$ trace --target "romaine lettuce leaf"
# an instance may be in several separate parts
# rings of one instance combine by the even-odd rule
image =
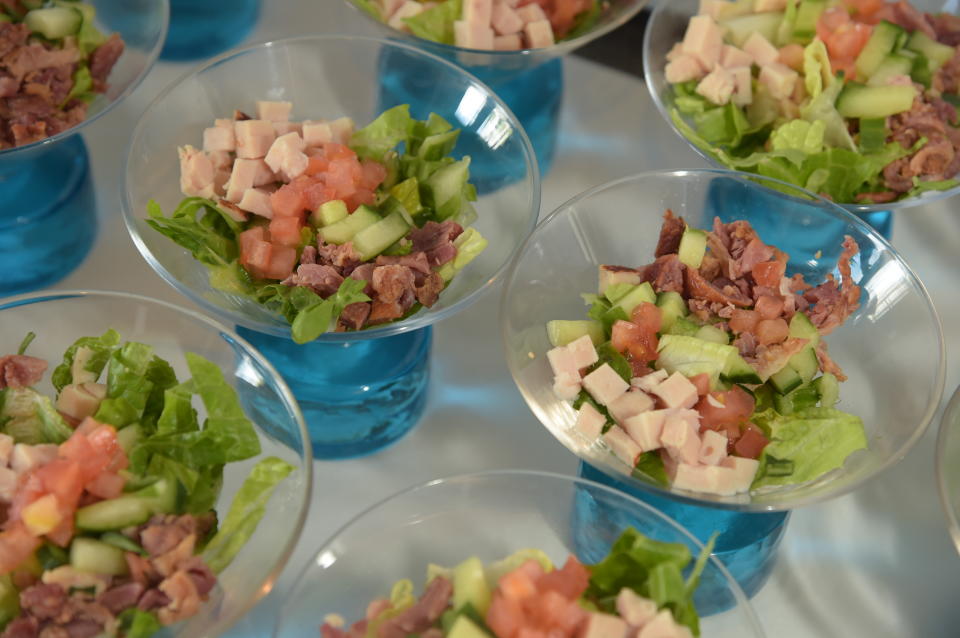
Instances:
[[[771,147],[775,151],[794,149],[809,154],[817,153],[823,150],[823,142],[825,127],[825,123],[820,120],[809,122],[805,120],[793,120],[784,123],[773,130],[770,136]]]
[[[379,160],[398,144],[407,140],[411,132],[414,122],[409,112],[409,105],[403,104],[386,110],[366,126],[355,131],[350,139],[350,147],[361,157]]]
[[[209,200],[197,197],[184,198],[170,217],[166,217],[157,203],[153,199],[148,203],[147,210],[149,217],[147,224],[193,254],[194,258],[207,265],[222,266],[228,265],[238,257],[237,228]]]
[[[254,427],[244,413],[235,390],[227,383],[219,366],[194,353],[188,352],[185,357],[192,376],[191,383],[200,397],[207,411],[207,418],[203,426],[203,434],[217,444],[224,452],[224,462],[238,461],[253,457],[260,453],[261,447]]]
[[[154,614],[150,612],[143,611],[135,607],[122,611],[117,618],[119,621],[122,633],[125,638],[147,638],[153,635],[162,629],[162,625]]]
[[[843,82],[836,81],[830,84],[824,85],[819,95],[800,108],[800,115],[809,122],[821,121],[825,124],[824,137],[824,142],[827,146],[857,152],[857,147],[847,128],[847,124],[844,119],[835,108],[836,99],[843,87]]]
[[[140,420],[154,386],[147,373],[154,357],[152,346],[134,342],[128,342],[112,353],[107,366],[107,397],[102,401],[94,418],[103,423],[107,423],[119,428]]]
[[[415,36],[443,44],[454,45],[454,22],[460,18],[462,13],[462,0],[445,0],[415,16],[403,19],[406,24]]]
[[[291,324],[291,334],[294,341],[300,344],[312,341],[335,326],[336,321],[340,314],[347,305],[354,303],[370,301],[369,297],[363,291],[367,282],[348,277],[343,280],[337,292],[325,299],[319,301],[300,310]]]
[[[71,436],[72,430],[60,415],[50,398],[29,388],[17,388],[11,387],[3,390],[3,396],[0,402],[0,420],[3,424],[3,431],[19,443],[33,444],[54,443],[59,444]]]
[[[64,355],[62,363],[55,368],[50,379],[58,392],[65,386],[73,382],[71,370],[77,351],[82,346],[94,351],[83,368],[99,376],[107,363],[114,349],[120,343],[120,334],[111,328],[99,337],[81,337],[68,348]]]
[[[833,84],[836,80],[833,75],[829,57],[825,44],[817,37],[808,45],[804,48],[803,57],[803,71],[806,90],[811,99],[816,99],[822,93],[823,89]]]

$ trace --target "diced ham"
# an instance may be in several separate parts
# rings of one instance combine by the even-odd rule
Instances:
[[[521,7],[516,8],[516,13],[525,24],[539,21],[548,20],[548,17],[540,5],[535,2],[531,2]]]
[[[493,48],[494,34],[492,27],[479,24],[471,23],[462,20],[454,21],[454,39],[456,46],[464,48],[479,49],[483,49],[488,50]]]
[[[726,68],[731,69],[737,67],[745,66],[749,68],[753,63],[753,58],[750,54],[735,46],[731,45],[725,44],[722,49],[720,61],[720,65]]]
[[[634,387],[649,393],[662,382],[668,378],[668,374],[665,370],[659,369],[648,374],[638,377],[631,378],[631,385]]]
[[[633,627],[642,627],[654,618],[657,613],[657,606],[655,602],[639,595],[632,589],[628,587],[624,587],[617,596],[616,601],[616,609],[621,618],[628,624]]]
[[[217,118],[214,122],[215,127],[228,129],[232,131],[234,130],[234,120],[229,118]]]
[[[723,67],[717,66],[699,82],[695,91],[717,105],[723,105],[728,103],[736,87],[736,82],[732,73]]]
[[[485,26],[490,26],[493,9],[493,4],[492,0],[463,0],[462,5],[461,14],[464,21],[474,24]]]
[[[714,19],[707,15],[699,15],[691,18],[683,39],[683,52],[696,57],[703,67],[708,71],[713,70],[719,63],[723,45],[722,32]]]
[[[255,187],[256,177],[261,170],[262,160],[246,159],[237,159],[234,163],[230,178],[226,186],[225,200],[235,203],[240,201],[245,191]]]
[[[222,151],[230,152],[235,150],[235,137],[233,128],[216,127],[206,128],[203,133],[203,148],[205,152]]]
[[[284,101],[257,101],[256,105],[257,119],[273,122],[283,122],[288,121],[292,110],[292,103]]]
[[[297,132],[291,132],[276,138],[263,160],[270,169],[280,177],[282,181],[289,182],[302,174],[306,170],[309,160],[304,152],[305,146],[304,141]]]
[[[749,55],[754,63],[762,68],[769,64],[776,63],[779,57],[779,50],[772,44],[760,33],[755,31],[745,40],[742,46],[743,51]]]
[[[734,472],[733,485],[737,492],[747,492],[750,488],[759,466],[758,460],[734,456],[728,456],[720,462],[720,466],[726,468],[730,469]]]
[[[617,423],[622,425],[629,419],[643,412],[650,411],[654,406],[653,400],[644,392],[637,390],[632,390],[623,394],[607,406],[608,410]]]
[[[226,169],[228,175],[233,163],[233,159],[230,152],[226,151],[212,151],[206,153],[212,164],[215,170]]]
[[[680,83],[695,80],[699,80],[706,75],[706,70],[698,59],[693,55],[684,53],[678,56],[667,64],[665,68],[665,76],[667,81],[671,83]]]
[[[701,440],[699,435],[698,412],[690,410],[682,410],[668,414],[661,433],[660,440],[662,445],[672,457],[682,463],[697,464],[701,446]]]
[[[672,486],[679,489],[729,496],[737,493],[734,484],[735,475],[731,469],[720,466],[692,464],[687,462],[681,462],[677,464],[673,478]]]
[[[329,123],[322,121],[313,121],[307,120],[302,123],[302,137],[305,143],[309,147],[313,147],[320,146],[327,143],[332,142],[332,132]]]
[[[241,160],[245,162],[251,162],[255,169],[253,180],[253,186],[256,187],[272,184],[278,181],[278,177],[262,159],[256,159],[252,160]]]
[[[730,99],[736,105],[741,106],[745,106],[752,103],[752,76],[749,66],[740,66],[738,67],[730,68],[729,72],[732,76],[734,80],[734,90]]]
[[[248,188],[244,192],[237,206],[242,209],[251,213],[270,219],[273,217],[272,207],[270,201],[270,193],[260,188]]]
[[[708,429],[703,432],[701,445],[698,457],[699,462],[705,465],[718,465],[727,455],[728,437],[717,431]]]
[[[706,15],[715,20],[720,20],[726,8],[734,4],[728,0],[700,0],[698,14],[701,15]]]
[[[680,372],[674,372],[672,375],[652,389],[652,392],[658,396],[668,408],[690,408],[694,406],[698,399],[697,389],[695,385]]]
[[[597,410],[593,405],[588,402],[584,402],[578,412],[575,427],[578,430],[591,441],[600,437],[603,427],[607,421],[604,415]]]
[[[509,34],[511,35],[494,36],[494,49],[502,51],[509,50],[519,50],[523,48],[521,36],[518,34]]]
[[[661,435],[663,427],[670,410],[651,410],[640,413],[625,420],[622,425],[627,432],[645,452],[661,448]]]
[[[643,451],[627,433],[617,425],[613,425],[602,437],[603,441],[607,444],[613,453],[631,468],[635,466],[638,457]]]
[[[332,141],[342,145],[347,145],[350,141],[355,129],[355,124],[352,118],[348,117],[340,117],[329,122]]]
[[[302,135],[302,123],[298,122],[285,121],[283,122],[274,122],[272,123],[275,133],[278,137],[293,132]]]
[[[190,145],[177,148],[180,164],[180,185],[182,193],[187,196],[210,197],[214,196],[214,168],[210,159],[201,151]]]
[[[409,18],[420,14],[424,9],[422,4],[413,0],[406,0],[393,14],[388,21],[389,26],[400,31],[409,32],[410,30],[408,26],[404,21],[405,18]]]
[[[604,364],[584,377],[582,381],[583,386],[595,400],[604,405],[608,405],[625,393],[630,388],[629,384],[620,377],[608,363]]]
[[[102,400],[106,395],[106,386],[102,384],[90,383],[81,384],[69,384],[63,387],[57,399],[57,410],[68,416],[80,421],[89,416],[93,416],[99,407]]]
[[[528,48],[546,48],[555,44],[553,28],[549,20],[542,20],[525,23],[523,30]]]
[[[665,609],[660,612],[637,633],[635,638],[692,638],[692,632],[685,626],[679,625],[674,619],[669,609]]]
[[[496,34],[500,36],[516,34],[521,31],[524,24],[523,21],[513,8],[506,4],[501,2],[493,5],[490,23]]]
[[[263,158],[269,150],[277,136],[271,121],[256,119],[235,121],[234,125],[236,144],[236,153],[238,158],[247,159]]]
[[[576,398],[582,389],[580,374],[572,375],[566,372],[555,376],[553,388],[554,394],[559,398],[563,400],[572,400]]]
[[[589,335],[583,335],[565,346],[571,354],[575,365],[578,370],[592,365],[600,359]]]
[[[590,612],[582,626],[579,634],[579,638],[623,638],[627,635],[628,627],[626,622],[621,618],[616,615],[598,612]]]
[[[799,76],[797,72],[778,62],[773,62],[762,67],[758,77],[758,81],[766,86],[771,96],[775,99],[784,99],[790,97],[793,93]]]
[[[570,349],[565,346],[560,346],[550,349],[546,354],[548,361],[556,377],[562,374],[574,375],[579,377],[579,366],[576,365],[576,361]]]

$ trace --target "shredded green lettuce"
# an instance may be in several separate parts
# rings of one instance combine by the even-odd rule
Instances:
[[[135,607],[122,611],[117,617],[120,623],[121,634],[126,638],[147,638],[162,630],[162,625],[153,613],[141,610]]]
[[[350,139],[350,147],[361,157],[379,160],[398,144],[407,140],[414,125],[414,121],[409,112],[409,105],[403,104],[386,110],[366,126],[355,131]]]
[[[823,139],[826,126],[824,122],[820,120],[809,122],[805,120],[794,120],[784,123],[773,130],[770,137],[771,148],[776,151],[791,149],[795,149],[808,154],[814,154],[823,150]]]
[[[3,425],[3,432],[14,438],[15,442],[33,445],[47,443],[61,443],[71,436],[72,430],[66,423],[55,407],[50,398],[29,388],[10,387],[0,391],[0,421]]]
[[[825,125],[824,136],[824,142],[827,146],[856,152],[857,148],[848,130],[844,119],[835,108],[835,102],[843,86],[842,82],[837,81],[830,84],[824,85],[819,95],[800,108],[801,117],[810,122],[823,121]]]
[[[822,93],[823,89],[833,84],[836,80],[833,75],[829,57],[825,44],[817,37],[803,49],[803,71],[806,91],[810,98],[815,99]]]
[[[29,346],[36,337],[36,333],[29,331],[25,336],[18,348],[17,355],[24,355]]]
[[[454,22],[460,19],[462,12],[462,0],[444,0],[412,17],[404,18],[404,22],[409,28],[413,35],[427,40],[450,45],[454,45]]]
[[[340,314],[346,306],[355,303],[370,301],[369,297],[363,292],[368,282],[347,277],[340,285],[337,292],[325,299],[317,297],[318,301],[301,309],[297,314],[292,323],[291,332],[294,342],[301,344],[313,341],[323,333],[333,328]]]

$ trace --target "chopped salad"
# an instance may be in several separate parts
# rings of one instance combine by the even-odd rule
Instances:
[[[356,4],[374,17],[394,28],[431,41],[466,48],[503,51],[549,47],[560,41],[578,37],[592,28],[608,3],[604,0],[355,0]]]
[[[0,150],[33,143],[71,128],[86,118],[88,105],[96,95],[107,91],[107,78],[124,49],[124,43],[117,33],[105,37],[94,25],[95,9],[88,3],[71,0],[9,0],[0,3]]]
[[[879,204],[901,200],[931,190],[947,190],[960,184],[960,131],[956,107],[960,102],[960,18],[944,13],[933,15],[920,12],[907,1],[857,0],[702,0],[699,14],[690,19],[683,39],[668,53],[665,74],[673,89],[671,119],[685,137],[724,166],[785,180],[843,204]]]
[[[187,249],[210,270],[210,285],[231,294],[246,296],[284,316],[291,324],[292,338],[298,343],[310,342],[329,330],[357,330],[404,318],[435,303],[450,280],[485,248],[488,243],[474,227],[476,190],[468,181],[470,157],[451,158],[460,131],[433,113],[426,122],[413,119],[406,104],[389,109],[364,128],[355,130],[352,119],[290,121],[292,103],[259,101],[255,119],[238,110],[231,119],[219,119],[203,132],[203,150],[189,145],[180,148],[181,188],[186,197],[168,218],[154,201],[149,202],[147,224]]]
[[[185,354],[191,378],[180,382],[170,364],[145,343],[122,342],[118,333],[110,329],[99,337],[82,337],[68,348],[61,363],[52,372],[53,397],[34,390],[48,367],[47,361],[24,354],[32,334],[16,354],[0,356],[0,508],[3,519],[0,534],[0,626],[3,638],[50,636],[143,638],[197,613],[204,602],[216,594],[217,578],[254,532],[274,487],[296,468],[276,457],[259,460],[236,495],[225,517],[218,521],[216,509],[225,465],[257,456],[261,450],[257,434],[218,366],[198,355]],[[198,395],[207,414],[202,426],[192,402]]]
[[[322,638],[401,637],[415,635],[427,638],[519,638],[525,636],[550,636],[554,638],[629,636],[640,638],[687,638],[700,635],[699,620],[692,597],[711,551],[712,540],[694,562],[687,545],[656,541],[628,527],[613,545],[608,555],[599,563],[585,566],[572,554],[559,569],[541,550],[525,549],[485,566],[478,557],[470,557],[452,569],[429,564],[425,588],[419,599],[414,596],[413,582],[404,579],[394,585],[388,598],[372,600],[367,608],[366,617],[346,627],[342,616],[328,615],[320,629]]]
[[[848,455],[868,445],[861,418],[835,409],[844,372],[830,357],[823,337],[842,324],[859,306],[860,288],[852,281],[850,261],[860,251],[854,239],[846,236],[837,267],[839,279],[831,273],[820,285],[808,285],[801,274],[785,277],[787,254],[764,243],[746,220],[723,224],[718,218],[710,232],[692,228],[667,210],[653,262],[640,268],[600,265],[598,292],[582,295],[590,307],[588,320],[553,320],[546,326],[553,349],[546,354],[554,375],[554,393],[578,409],[575,428],[590,441],[598,440],[639,478],[680,489],[728,496],[811,481],[843,465]]]

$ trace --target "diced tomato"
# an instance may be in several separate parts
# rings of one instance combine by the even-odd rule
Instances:
[[[296,246],[300,244],[301,240],[300,230],[304,227],[304,222],[298,217],[274,217],[269,224],[270,234],[272,239],[272,243],[276,246]]]
[[[541,592],[554,590],[570,600],[577,600],[588,587],[590,575],[588,571],[576,557],[571,555],[561,569],[545,573],[536,583]]]
[[[358,162],[354,160],[344,159],[331,160],[328,170],[325,174],[325,183],[335,190],[339,199],[346,199],[355,193],[358,189],[358,184],[362,175],[362,170]]]
[[[344,199],[345,204],[347,205],[348,211],[352,213],[354,211],[361,205],[373,206],[376,202],[376,197],[373,191],[365,189],[360,189]]]
[[[273,244],[266,241],[257,241],[250,245],[246,252],[241,249],[240,262],[252,275],[259,277],[264,277],[264,273],[269,265],[274,247]]]
[[[657,358],[657,339],[656,334],[645,331],[642,327],[632,322],[618,320],[613,325],[611,339],[612,345],[618,352],[627,353],[636,360],[646,363]]]
[[[387,175],[386,167],[378,162],[367,160],[361,162],[362,175],[360,181],[360,187],[373,191],[383,182]]]
[[[757,323],[760,319],[759,313],[752,310],[734,309],[728,322],[729,327],[734,333],[753,332]]]
[[[240,253],[240,264],[245,266],[248,262],[247,257],[254,252],[258,244],[270,241],[269,240],[266,227],[262,226],[256,226],[244,231],[240,233],[239,237]]]
[[[660,331],[662,324],[662,310],[653,303],[646,302],[642,302],[635,307],[631,313],[631,321],[647,333],[656,333]]]
[[[818,20],[816,28],[817,35],[826,45],[830,58],[833,71],[844,70],[846,79],[851,79],[855,60],[869,39],[872,32],[873,26],[851,20],[849,13],[844,7],[833,7],[823,12]]]
[[[768,345],[782,343],[787,337],[789,333],[789,328],[787,322],[782,318],[778,318],[772,319],[765,319],[758,322],[755,329],[755,334],[758,342],[762,345]]]
[[[690,382],[696,387],[698,396],[704,396],[709,392],[710,386],[710,375],[707,373],[701,373],[689,378]]]
[[[307,206],[310,210],[316,210],[319,206],[328,201],[336,199],[336,190],[321,181],[317,181],[303,191],[303,195]]]
[[[20,477],[11,505],[8,511],[8,520],[19,521],[21,509],[43,496],[47,491],[41,481],[33,471]]]
[[[45,535],[48,540],[61,547],[67,547],[72,540],[75,533],[75,529],[73,512],[65,514],[59,525]]]
[[[534,578],[520,567],[506,574],[500,578],[498,585],[498,590],[504,597],[518,601],[536,594],[537,590]]]
[[[618,320],[612,325],[611,334],[611,344],[614,349],[621,353],[627,352],[629,346],[637,341],[641,332],[641,328],[637,325],[628,321]]]
[[[551,24],[558,37],[564,37],[574,24],[576,16],[577,16],[590,8],[593,0],[553,0],[553,12],[548,14]]]
[[[356,153],[346,145],[333,142],[328,142],[323,145],[324,155],[331,161],[343,159],[356,160],[357,158]]]
[[[529,624],[543,630],[554,628],[554,621],[563,615],[570,602],[563,594],[553,590],[542,592],[524,602],[523,606],[526,612],[526,619]]]
[[[278,246],[274,245],[271,258],[269,263],[262,273],[264,277],[270,279],[282,280],[291,275],[297,260],[296,247],[290,247]]]
[[[779,317],[783,311],[784,306],[781,298],[768,295],[762,295],[757,300],[755,306],[756,311],[762,319],[774,319]]]
[[[86,488],[88,492],[102,499],[108,499],[115,498],[121,494],[125,483],[125,479],[117,473],[111,472],[103,472],[97,476],[94,480],[87,484]]]
[[[747,423],[743,429],[741,435],[734,445],[734,450],[737,455],[747,458],[757,459],[764,448],[769,442],[760,428],[751,423]]]
[[[18,521],[11,525],[4,531],[0,533],[0,573],[8,573],[28,559],[41,544],[41,540],[31,535],[22,523]]]
[[[311,176],[321,174],[327,171],[329,161],[324,154],[320,153],[309,158],[307,167],[305,170],[305,175]]]
[[[778,289],[785,272],[785,264],[779,261],[775,261],[762,262],[755,265],[752,270],[752,275],[756,284],[762,286]]]
[[[34,470],[34,474],[41,483],[46,493],[50,493],[56,496],[64,511],[71,512],[75,509],[84,488],[84,478],[86,474],[82,468],[80,462],[62,458],[58,458]],[[99,459],[90,459],[95,464]]]
[[[99,427],[104,425],[92,417],[86,417],[76,429],[75,431],[83,435],[88,435]]]
[[[486,623],[498,638],[514,638],[523,624],[523,612],[519,600],[505,597],[501,592],[497,591],[493,596],[485,618]]]
[[[868,16],[878,11],[884,4],[884,0],[843,0],[843,4],[854,13],[854,17],[858,19]]]
[[[270,202],[274,217],[301,217],[306,207],[302,191],[288,183],[282,186],[270,196]]]
[[[729,391],[714,391],[702,397],[695,406],[701,417],[701,432],[705,429],[721,429],[728,425],[739,425],[747,420],[753,413],[755,405],[754,397],[735,384]]]
[[[791,43],[779,48],[779,54],[778,61],[798,72],[802,72],[804,47],[797,43]]]
[[[109,459],[109,463],[107,467],[108,471],[118,471],[127,467],[129,463],[125,453],[119,443],[116,430],[113,426],[104,424],[88,435],[89,442],[98,452]]]
[[[83,465],[84,462],[97,456],[97,452],[89,440],[87,434],[81,430],[82,426],[76,430],[73,435],[59,446],[58,454],[62,458],[75,461]],[[84,471],[84,482],[93,478],[101,469],[89,475]],[[87,433],[93,430],[87,429]]]

